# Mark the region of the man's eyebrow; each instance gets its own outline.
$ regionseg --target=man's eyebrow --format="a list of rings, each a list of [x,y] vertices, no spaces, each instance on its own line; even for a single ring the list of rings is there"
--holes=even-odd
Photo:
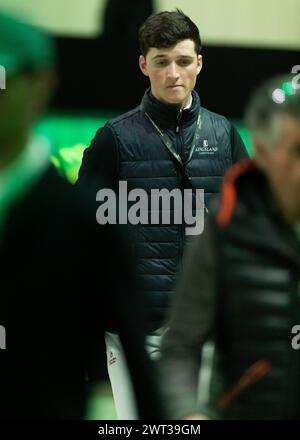
[[[158,54],[156,55],[152,58],[153,60],[161,58],[167,58],[169,57],[168,54]],[[175,58],[177,59],[179,58],[183,59],[181,58],[189,59],[193,59],[193,56],[189,55],[185,55],[181,54],[183,55],[179,55]]]
[[[164,58],[168,57],[168,55],[166,54],[157,54],[157,55],[153,57],[153,59]]]

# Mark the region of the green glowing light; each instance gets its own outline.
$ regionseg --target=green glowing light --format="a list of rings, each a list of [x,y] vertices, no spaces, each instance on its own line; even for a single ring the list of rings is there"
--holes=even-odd
[[[294,94],[295,94],[295,88],[294,90],[293,86],[291,82],[284,82],[282,85],[282,89],[286,95],[290,96]]]

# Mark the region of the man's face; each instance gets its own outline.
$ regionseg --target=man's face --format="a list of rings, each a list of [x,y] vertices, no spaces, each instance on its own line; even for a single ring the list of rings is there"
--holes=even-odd
[[[45,72],[38,74],[26,74],[20,73],[8,78],[5,90],[0,90],[0,156],[5,157],[14,155],[20,149],[24,146],[29,132],[36,118],[39,114],[51,91],[54,83],[53,74]]]
[[[9,147],[13,139],[17,137],[20,133],[25,131],[29,122],[28,119],[28,112],[29,104],[32,98],[30,91],[30,83],[26,76],[19,74],[8,79],[6,89],[0,91],[0,140],[3,148]]]
[[[182,107],[188,104],[192,91],[195,85],[197,76],[201,70],[202,66],[202,56],[196,54],[194,42],[190,39],[186,39],[169,48],[150,48],[146,56],[141,55],[139,61],[140,68],[144,75],[149,77],[151,85],[151,90],[155,98],[164,103],[178,105]]]
[[[291,221],[300,221],[300,121],[293,117],[285,114],[280,120],[280,138],[274,148],[265,154],[264,159],[264,169],[269,179],[272,188],[283,210],[284,215]]]

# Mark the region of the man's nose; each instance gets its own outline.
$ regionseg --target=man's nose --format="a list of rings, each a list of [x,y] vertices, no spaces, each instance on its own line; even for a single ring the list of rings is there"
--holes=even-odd
[[[167,72],[167,76],[172,79],[177,79],[179,76],[178,67],[175,62],[173,62],[169,64]]]

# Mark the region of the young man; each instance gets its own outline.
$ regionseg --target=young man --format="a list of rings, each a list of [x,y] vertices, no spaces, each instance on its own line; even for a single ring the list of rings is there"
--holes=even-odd
[[[0,368],[0,419],[80,419],[86,416],[86,403],[87,385],[106,381],[106,363],[104,333],[108,328],[118,329],[124,348],[137,399],[140,418],[161,417],[156,411],[158,401],[150,396],[156,389],[144,346],[143,332],[139,324],[140,311],[135,294],[133,273],[127,247],[119,233],[109,225],[101,227],[95,222],[95,205],[86,201],[86,194],[79,195],[71,185],[60,177],[50,163],[50,150],[47,141],[33,134],[34,123],[40,115],[52,93],[55,75],[55,55],[51,39],[39,30],[0,13],[0,65],[5,68],[6,88],[0,91],[0,265],[1,269],[0,318],[1,331]],[[118,268],[118,278],[114,277],[114,263]],[[128,306],[132,301],[139,314]],[[111,251],[118,247],[117,256]],[[3,344],[3,328],[6,337]]]
[[[146,91],[141,103],[137,108],[111,121],[103,128],[98,131],[90,146],[85,152],[79,175],[79,185],[98,176],[103,176],[116,192],[120,181],[127,181],[128,191],[135,188],[145,190],[149,196],[152,189],[170,191],[177,189],[183,193],[184,189],[204,189],[206,205],[214,195],[218,194],[223,175],[232,164],[248,156],[245,148],[238,134],[230,122],[224,117],[208,111],[201,106],[199,96],[194,90],[197,77],[202,68],[201,43],[198,27],[185,15],[179,10],[172,12],[163,12],[150,16],[140,28],[139,35],[141,54],[139,60],[140,70],[150,79],[150,88]],[[147,298],[149,303],[149,314],[148,319],[149,333],[155,332],[158,339],[173,290],[176,277],[182,256],[185,239],[185,224],[163,224],[161,220],[159,224],[137,224],[133,232],[141,294]],[[157,348],[158,343],[153,335],[151,343]],[[146,216],[151,217],[151,208],[146,208]]]
[[[162,376],[170,414],[174,418],[198,419],[207,417],[249,419],[299,419],[300,413],[299,384],[300,378],[299,333],[300,304],[299,299],[300,255],[300,91],[289,77],[280,77],[267,82],[256,91],[248,107],[247,114],[248,125],[253,134],[254,161],[248,160],[234,166],[225,177],[221,200],[211,212],[203,234],[197,237],[189,254],[178,287],[177,297],[172,311],[169,329],[162,343]],[[197,383],[203,345],[208,338],[215,340],[216,352],[211,384],[211,394],[207,405],[200,407],[197,403]],[[208,385],[200,380],[200,391]]]

